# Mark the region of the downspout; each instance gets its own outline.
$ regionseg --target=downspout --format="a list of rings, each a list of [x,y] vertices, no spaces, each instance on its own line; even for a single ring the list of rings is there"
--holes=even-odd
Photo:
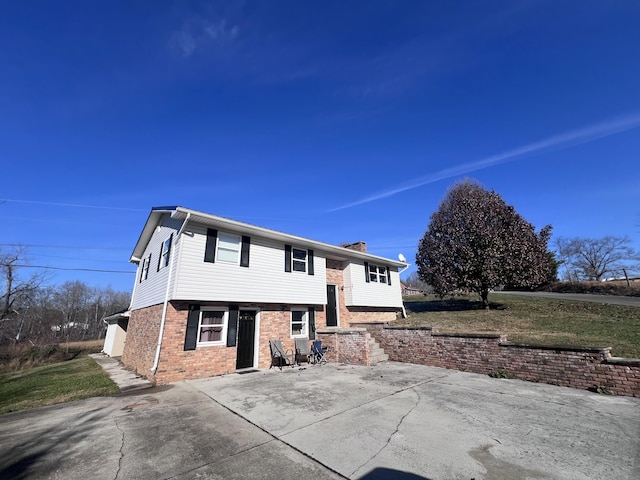
[[[403,302],[402,309],[402,318],[407,318],[408,316]],[[398,272],[399,274],[399,275],[408,269],[410,266],[411,265],[407,264],[406,265],[403,269]]]
[[[174,254],[170,263],[163,307],[161,322],[155,356],[153,365],[150,369],[155,375],[159,362],[162,340],[165,324],[169,298],[171,281],[174,263],[177,262]],[[180,237],[183,232],[192,213],[188,212],[186,217],[176,236],[176,243],[173,249],[177,245]]]

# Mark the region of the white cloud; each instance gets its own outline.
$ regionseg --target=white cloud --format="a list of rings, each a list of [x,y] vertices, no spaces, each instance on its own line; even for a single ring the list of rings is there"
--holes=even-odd
[[[206,48],[212,46],[218,47],[223,46],[232,42],[238,37],[240,30],[238,25],[229,25],[226,19],[221,19],[213,21],[205,18],[196,18],[194,17],[185,22],[182,28],[172,35],[170,43],[174,48],[177,48],[184,57],[190,57],[196,50]]]

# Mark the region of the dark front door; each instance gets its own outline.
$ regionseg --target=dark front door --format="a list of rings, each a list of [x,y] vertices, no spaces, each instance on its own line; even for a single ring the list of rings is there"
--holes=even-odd
[[[255,327],[255,322],[256,312],[242,310],[239,312],[238,331],[237,356],[236,368],[239,369],[253,367],[254,361]]]
[[[326,317],[327,327],[334,327],[338,326],[336,297],[336,285],[327,285],[327,308]]]

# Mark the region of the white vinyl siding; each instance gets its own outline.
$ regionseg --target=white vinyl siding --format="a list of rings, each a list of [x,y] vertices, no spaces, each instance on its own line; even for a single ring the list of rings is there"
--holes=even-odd
[[[390,269],[391,285],[389,285],[385,274],[386,283],[372,282],[366,282],[364,263],[349,263],[344,271],[344,286],[345,302],[346,306],[394,307],[399,309],[403,306],[400,285],[400,278],[398,273],[394,268]]]
[[[190,225],[185,229],[189,234],[182,235],[178,276],[179,282],[171,298],[178,299],[196,299],[206,301],[300,304],[326,304],[326,262],[324,257],[317,253],[314,257],[314,275],[293,275],[284,269],[285,252],[284,242],[251,237],[250,256],[250,264],[248,268],[243,268],[236,264],[221,262],[210,263],[202,261],[206,244],[206,227]]]
[[[179,254],[179,242],[176,236],[177,231],[183,223],[181,221],[172,219],[166,214],[158,229],[154,233],[144,252],[143,258],[147,258],[151,253],[151,267],[149,268],[148,277],[136,286],[132,299],[131,308],[133,310],[153,305],[159,304],[164,302],[167,284],[167,279],[171,269],[167,267],[157,271],[157,263],[161,248],[165,241],[173,235],[170,256],[170,262],[177,261]],[[142,269],[143,261],[138,266],[139,271]],[[175,268],[173,273],[175,278]]]

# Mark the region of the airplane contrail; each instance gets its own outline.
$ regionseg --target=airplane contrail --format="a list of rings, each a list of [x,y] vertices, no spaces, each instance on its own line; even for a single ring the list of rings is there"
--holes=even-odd
[[[640,113],[628,116],[622,117],[604,122],[580,129],[556,135],[540,141],[477,161],[463,164],[441,170],[435,173],[420,177],[404,183],[396,187],[332,209],[328,212],[334,212],[382,199],[441,180],[472,172],[517,159],[532,154],[537,154],[554,149],[564,148],[590,142],[632,129],[640,127]]]

